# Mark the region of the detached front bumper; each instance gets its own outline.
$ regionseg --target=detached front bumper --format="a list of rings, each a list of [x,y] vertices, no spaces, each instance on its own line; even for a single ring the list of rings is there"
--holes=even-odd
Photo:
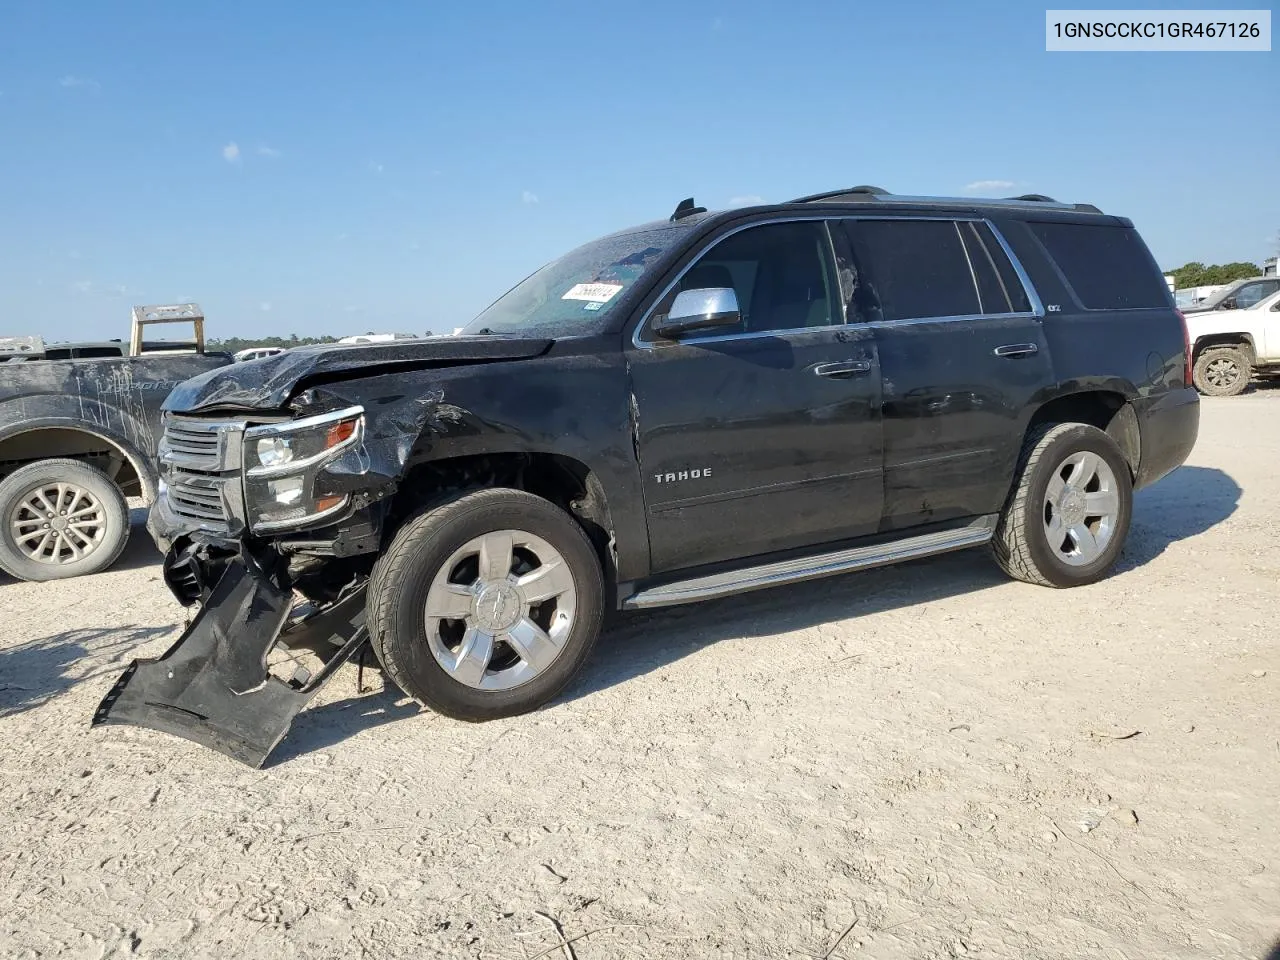
[[[134,660],[104,698],[95,713],[91,724],[128,723],[184,737],[259,768],[287,733],[291,723],[329,677],[367,641],[364,619],[364,585],[357,587],[329,606],[304,618],[290,620],[293,592],[283,588],[244,551],[221,565],[206,567],[194,553],[184,558],[206,576],[211,589],[198,614],[176,643],[159,658]],[[300,669],[288,682],[273,675],[267,667],[267,656],[279,644],[291,648],[311,648],[324,659],[324,666],[313,676]],[[172,552],[166,559],[166,579],[171,579]]]

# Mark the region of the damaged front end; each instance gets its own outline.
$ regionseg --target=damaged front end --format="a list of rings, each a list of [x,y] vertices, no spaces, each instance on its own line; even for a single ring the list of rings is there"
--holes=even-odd
[[[260,767],[289,730],[293,720],[329,677],[367,642],[364,614],[365,585],[361,584],[322,610],[291,619],[293,592],[276,583],[252,557],[243,554],[218,565],[219,572],[206,601],[177,642],[157,660],[134,660],[112,687],[95,712],[91,725],[128,723],[173,734],[201,744],[254,767]],[[314,675],[299,667],[287,681],[270,672],[267,656],[279,645],[293,650],[310,649],[325,661]]]
[[[289,729],[293,719],[332,675],[366,643],[365,592],[388,502],[419,426],[394,417],[370,423],[362,407],[336,404],[331,397],[309,393],[293,405],[304,417],[246,413],[235,416],[167,415],[160,450],[161,493],[148,518],[148,530],[165,551],[164,580],[182,604],[200,609],[178,641],[158,660],[134,660],[101,702],[91,724],[129,723],[185,737],[253,766],[261,766]],[[323,664],[315,671],[292,667],[302,649],[317,655]],[[284,677],[268,657],[276,650],[287,651]]]

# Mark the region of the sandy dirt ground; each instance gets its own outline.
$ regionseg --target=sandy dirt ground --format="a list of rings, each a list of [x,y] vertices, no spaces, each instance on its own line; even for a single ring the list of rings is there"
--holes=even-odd
[[[0,954],[5,957],[612,958],[1260,958],[1280,935],[1280,607],[1280,388],[1204,403],[1200,441],[1188,465],[1138,497],[1133,531],[1117,574],[1092,587],[1062,592],[1006,581],[980,550],[632,619],[611,630],[571,692],[539,714],[474,726],[420,712],[372,677],[373,692],[357,696],[354,666],[344,668],[261,772],[167,735],[126,727],[88,728],[94,706],[132,656],[158,656],[181,628],[185,613],[168,595],[141,527],[115,571],[59,585],[0,582]]]

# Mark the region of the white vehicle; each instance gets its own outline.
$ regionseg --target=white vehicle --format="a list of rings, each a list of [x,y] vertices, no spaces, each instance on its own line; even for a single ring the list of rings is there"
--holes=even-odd
[[[232,356],[236,362],[241,362],[259,359],[266,357],[273,356],[284,352],[284,348],[274,347],[263,347],[259,348],[249,348],[237,352]]]
[[[1280,377],[1280,293],[1274,293],[1247,308],[1231,308],[1185,315],[1194,360],[1192,381],[1199,392],[1208,396],[1235,396],[1246,388],[1252,376]]]
[[[1190,288],[1199,291],[1212,291],[1205,295],[1198,294],[1193,304],[1183,309],[1184,313],[1204,312],[1228,309],[1247,309],[1255,306],[1264,299],[1280,291],[1280,278],[1261,276],[1237,280],[1229,284],[1212,287]]]

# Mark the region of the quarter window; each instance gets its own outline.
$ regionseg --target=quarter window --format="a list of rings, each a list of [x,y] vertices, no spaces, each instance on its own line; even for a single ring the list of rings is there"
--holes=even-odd
[[[1082,306],[1100,310],[1162,307],[1168,305],[1170,296],[1162,274],[1136,231],[1123,226],[1067,222],[1028,222],[1028,226],[1060,268]]]

